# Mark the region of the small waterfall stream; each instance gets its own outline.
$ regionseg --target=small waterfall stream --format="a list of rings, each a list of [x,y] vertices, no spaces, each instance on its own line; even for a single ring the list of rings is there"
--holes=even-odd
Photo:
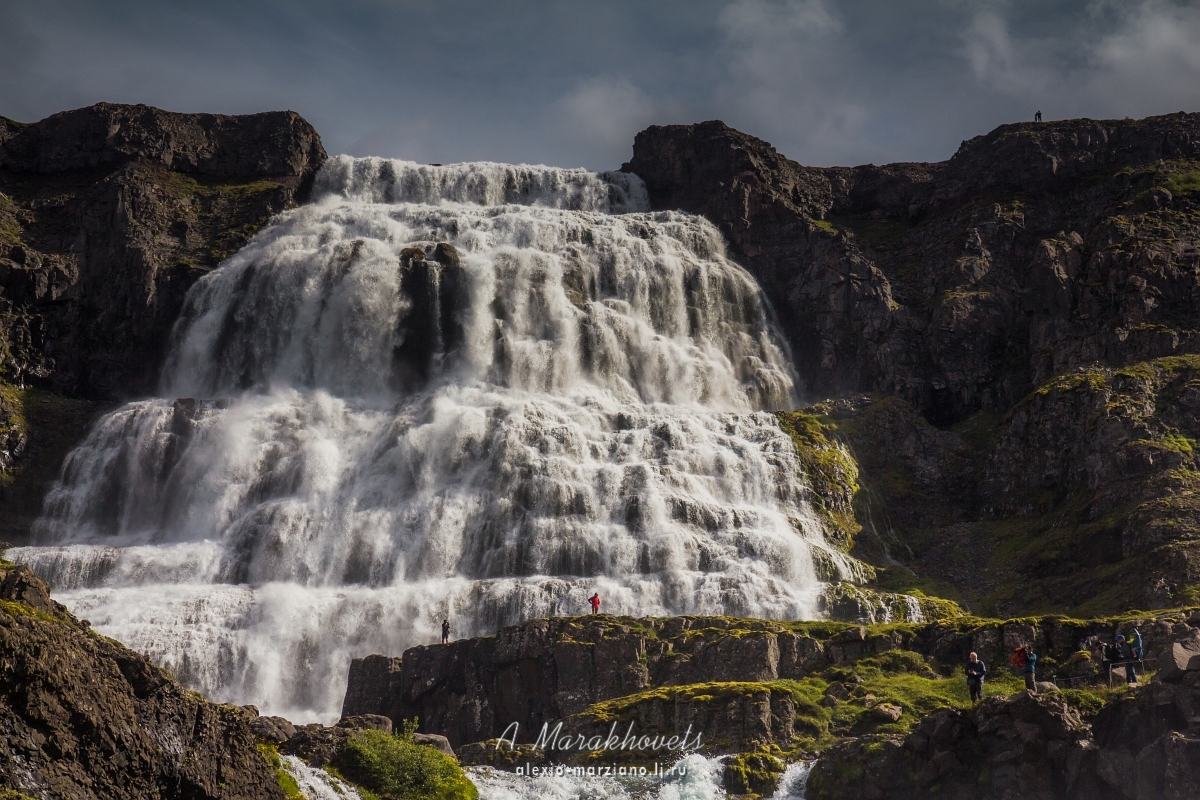
[[[141,651],[214,700],[249,704],[300,722],[338,718],[350,658],[434,641],[445,616],[457,637],[492,633],[501,625],[539,616],[583,613],[589,594],[599,591],[604,611],[644,615],[731,614],[781,618],[812,618],[829,563],[849,573],[849,561],[824,543],[792,444],[769,411],[794,405],[792,368],[754,279],[726,257],[719,232],[703,219],[678,212],[647,212],[644,186],[632,175],[488,164],[437,166],[339,156],[323,167],[311,204],[281,214],[242,250],[192,287],[174,331],[159,397],[130,403],[104,417],[70,455],[35,527],[35,546],[9,551],[52,582],[58,598],[103,633]]]

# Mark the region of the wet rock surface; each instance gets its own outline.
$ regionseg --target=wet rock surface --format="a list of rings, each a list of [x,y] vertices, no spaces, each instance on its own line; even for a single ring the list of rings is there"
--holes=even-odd
[[[116,642],[98,636],[49,597],[48,586],[26,568],[2,564],[0,574],[0,790],[9,789],[34,797],[109,798],[221,798],[229,800],[284,797],[272,770],[257,750],[253,724],[255,713],[235,706],[217,705],[182,687],[174,678]]]

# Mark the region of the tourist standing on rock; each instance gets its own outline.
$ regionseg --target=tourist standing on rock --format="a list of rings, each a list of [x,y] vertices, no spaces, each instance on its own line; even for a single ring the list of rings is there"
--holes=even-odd
[[[1037,657],[1029,643],[1017,648],[1011,659],[1011,663],[1021,669],[1024,674],[1026,689],[1032,695],[1036,695],[1036,663]]]
[[[589,598],[589,602],[591,605],[592,610],[592,614],[597,614],[601,603],[598,593],[594,593],[592,597]]]
[[[1124,665],[1127,684],[1137,684],[1136,662],[1141,659],[1141,635],[1135,630],[1136,641],[1127,640],[1123,635],[1117,635],[1117,644],[1120,651],[1120,657]]]
[[[450,631],[450,626],[447,618],[443,620],[441,627],[441,631],[442,643],[443,645],[448,643]]]
[[[973,652],[969,656],[969,661],[966,667],[966,672],[967,682],[972,702],[980,702],[983,697],[983,688],[984,678],[986,674],[986,666],[984,662],[979,659],[977,653]]]
[[[1042,113],[1039,109],[1035,114],[1035,122],[1039,123],[1042,122]]]

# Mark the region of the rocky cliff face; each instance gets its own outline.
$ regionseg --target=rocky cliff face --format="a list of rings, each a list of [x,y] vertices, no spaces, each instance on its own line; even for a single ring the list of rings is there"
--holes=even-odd
[[[94,633],[50,598],[46,584],[26,569],[0,561],[0,796],[8,789],[35,798],[61,797],[122,800],[134,798],[250,799],[285,798],[274,773],[259,752],[250,726],[254,714],[240,707],[211,704],[132,651]]]
[[[710,217],[728,238],[735,256],[755,273],[783,320],[810,394],[824,396],[857,390],[881,391],[903,397],[934,422],[952,422],[979,410],[1004,410],[1049,377],[1097,359],[1119,364],[1197,350],[1198,298],[1195,281],[1200,252],[1200,114],[1179,114],[1134,121],[1073,121],[1007,125],[965,143],[949,162],[819,169],[800,166],[777,153],[769,144],[715,122],[650,128],[637,135],[633,159],[623,167],[645,179],[655,207],[687,209]]]
[[[1002,621],[974,619],[915,625],[856,626],[833,623],[783,623],[725,618],[632,619],[604,616],[534,621],[502,630],[494,637],[409,649],[400,659],[374,655],[352,666],[342,725],[353,726],[361,719],[419,719],[423,730],[448,737],[463,761],[507,768],[526,763],[620,761],[647,757],[615,744],[631,734],[666,741],[688,736],[691,747],[709,754],[729,754],[724,781],[730,792],[770,795],[787,759],[816,760],[807,795],[814,798],[950,798],[1145,799],[1192,797],[1200,788],[1200,611],[1141,618],[1083,621],[1056,617]],[[1106,673],[1086,646],[1137,626],[1158,677],[1133,691],[1105,692]],[[1056,678],[1062,688],[1044,680],[1036,697],[1007,668],[1007,654],[1026,641],[1039,653],[1040,679]],[[987,700],[975,707],[967,698],[960,665],[973,650],[990,666]],[[533,747],[546,724],[550,743],[560,722],[559,737],[600,743],[617,731],[604,753],[589,745]],[[516,738],[516,749],[496,741],[502,735]]]
[[[144,106],[100,104],[22,126],[6,121],[0,144],[0,269],[7,354],[5,368],[13,382],[35,379],[65,394],[117,400],[148,392],[154,385],[166,338],[191,283],[234,251],[272,215],[304,195],[326,154],[314,129],[294,112],[273,112],[242,117],[171,113]]]

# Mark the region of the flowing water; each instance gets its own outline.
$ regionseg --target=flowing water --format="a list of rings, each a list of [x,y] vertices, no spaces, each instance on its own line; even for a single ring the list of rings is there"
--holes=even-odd
[[[432,642],[446,616],[456,637],[479,635],[530,617],[583,613],[589,594],[599,591],[604,611],[644,615],[717,613],[780,618],[814,617],[822,580],[850,573],[853,564],[824,543],[792,444],[769,411],[794,405],[792,368],[754,279],[726,257],[719,232],[700,217],[647,210],[641,181],[629,175],[489,164],[436,167],[340,156],[322,168],[313,203],[281,214],[238,253],[193,286],[174,331],[158,398],[129,403],[104,417],[68,458],[35,529],[35,546],[9,551],[52,582],[58,598],[102,632],[142,652],[215,700],[247,704],[300,721],[337,719],[350,658]]]

